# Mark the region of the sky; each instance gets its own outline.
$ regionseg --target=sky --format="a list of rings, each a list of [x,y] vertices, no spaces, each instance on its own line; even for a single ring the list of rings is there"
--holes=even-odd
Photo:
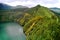
[[[60,0],[0,0],[0,3],[3,3],[13,6],[21,5],[29,7],[33,7],[39,4],[43,6],[51,8],[49,7],[56,7],[60,8]]]

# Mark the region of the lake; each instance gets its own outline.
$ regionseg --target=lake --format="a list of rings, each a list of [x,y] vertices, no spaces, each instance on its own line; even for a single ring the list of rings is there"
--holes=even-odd
[[[11,22],[2,22],[4,23],[0,23],[0,40],[26,40],[26,37],[23,31],[23,27],[18,24],[19,23]]]

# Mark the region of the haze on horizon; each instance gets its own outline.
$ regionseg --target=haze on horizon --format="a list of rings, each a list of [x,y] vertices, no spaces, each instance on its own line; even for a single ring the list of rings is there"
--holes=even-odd
[[[0,3],[3,3],[13,6],[21,5],[29,7],[33,7],[39,4],[43,6],[51,8],[49,7],[56,7],[60,8],[60,0],[0,0]]]

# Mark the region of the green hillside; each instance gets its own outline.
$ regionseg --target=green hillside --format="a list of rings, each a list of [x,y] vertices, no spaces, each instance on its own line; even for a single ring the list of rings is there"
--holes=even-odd
[[[51,15],[55,15],[51,12],[50,11],[48,8],[40,6],[41,5],[37,5],[37,6],[32,8],[27,11],[29,13],[35,16],[46,16],[51,17]],[[48,13],[49,13],[49,14],[48,15]]]
[[[0,10],[0,22],[9,21],[16,21],[16,19],[21,17],[25,9],[26,10],[28,8],[20,8],[18,9],[17,7],[16,9],[12,9],[6,10]]]
[[[39,5],[37,5],[37,6],[29,9],[25,12],[23,13],[25,13],[23,17],[21,19],[17,19],[20,24],[24,27],[24,32],[26,35],[26,39],[29,40],[59,40],[60,38],[60,25],[59,18],[52,12],[47,8]]]
[[[26,40],[59,40],[60,38],[60,16],[58,16],[53,12],[49,9],[45,7],[38,5],[36,7],[24,9],[20,9],[6,10],[0,10],[0,21],[3,21],[1,22],[6,21],[10,21],[19,23],[22,27],[23,25],[24,32],[26,36]]]

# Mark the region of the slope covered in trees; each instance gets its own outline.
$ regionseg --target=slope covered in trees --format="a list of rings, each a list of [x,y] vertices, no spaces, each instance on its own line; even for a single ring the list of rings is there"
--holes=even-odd
[[[28,9],[25,13],[24,11],[25,14],[23,18],[22,17],[20,21],[19,19],[19,22],[22,26],[23,24],[24,32],[26,35],[26,39],[29,40],[59,40],[60,38],[60,24],[58,16],[57,16],[47,8],[39,5],[36,5],[38,6]]]
[[[26,38],[27,40],[59,40],[60,39],[60,16],[57,16],[56,14],[54,14],[55,13],[50,10],[48,8],[38,5],[36,7],[30,8],[29,9],[28,8],[25,10],[25,9],[22,9],[22,10],[19,9],[9,10],[8,11],[3,10],[2,11],[0,10],[0,21],[15,21],[15,22],[18,22],[19,24],[23,26],[24,32],[26,34]],[[24,11],[23,10],[24,10]],[[3,12],[2,12],[3,11]],[[22,12],[21,11],[22,11]],[[2,13],[2,14],[1,14]]]
[[[0,22],[9,21],[15,21],[16,19],[21,17],[24,11],[25,10],[29,8],[27,7],[19,5],[21,6],[19,6],[13,7],[15,6],[10,6],[6,4],[0,3]]]

